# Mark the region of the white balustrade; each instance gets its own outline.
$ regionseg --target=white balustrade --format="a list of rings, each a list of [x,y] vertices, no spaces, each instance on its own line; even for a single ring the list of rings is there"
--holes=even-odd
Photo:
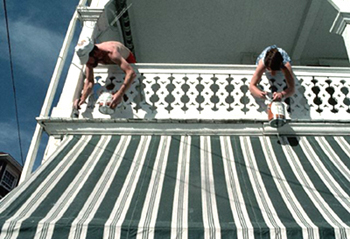
[[[137,64],[134,68],[138,70],[138,75],[126,94],[122,103],[117,108],[114,115],[104,115],[99,112],[96,103],[98,96],[109,87],[112,91],[116,91],[123,82],[123,74],[111,66],[107,67],[99,67],[95,69],[95,83],[94,92],[90,97],[87,104],[81,110],[79,118],[123,118],[172,119],[238,119],[267,120],[266,101],[254,98],[249,91],[249,83],[256,66],[226,66],[153,65]],[[294,95],[285,101],[287,108],[287,118],[294,120],[345,120],[350,118],[350,70],[346,68],[338,68],[294,67],[296,90]],[[265,73],[259,86],[266,91],[280,91],[286,86],[282,73],[278,73],[275,77]]]

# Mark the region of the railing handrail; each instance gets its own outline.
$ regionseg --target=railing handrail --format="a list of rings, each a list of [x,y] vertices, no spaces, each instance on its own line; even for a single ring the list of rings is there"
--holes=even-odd
[[[136,63],[132,66],[140,73],[205,73],[228,74],[253,74],[256,68],[256,65],[225,64],[184,64],[162,63]],[[295,75],[318,76],[339,76],[350,77],[350,67],[345,67],[303,66],[292,66],[293,71]],[[101,73],[109,71],[112,71],[116,73],[123,73],[116,65],[100,65],[93,70],[97,73]]]

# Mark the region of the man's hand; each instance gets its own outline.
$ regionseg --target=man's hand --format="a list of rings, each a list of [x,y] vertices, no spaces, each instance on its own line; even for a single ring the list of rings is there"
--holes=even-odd
[[[281,92],[274,92],[273,95],[273,100],[276,101],[282,101],[283,97],[284,99],[284,94]]]
[[[74,108],[79,110],[82,108],[80,106],[86,102],[84,101],[82,101],[80,97],[79,99],[76,99],[73,104]]]
[[[111,100],[109,107],[110,105],[111,110],[112,109],[116,108],[118,104],[120,104],[123,98],[123,94],[119,91],[117,92],[113,95],[112,102]]]
[[[268,92],[264,91],[258,91],[257,93],[257,97],[262,99],[266,99],[266,95],[268,95]]]

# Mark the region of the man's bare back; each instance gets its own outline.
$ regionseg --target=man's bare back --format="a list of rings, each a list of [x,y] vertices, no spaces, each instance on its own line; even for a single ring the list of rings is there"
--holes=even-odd
[[[103,42],[95,45],[101,50],[108,53],[109,54],[107,54],[99,59],[98,63],[107,64],[112,64],[116,63],[112,61],[111,56],[114,52],[118,52],[122,58],[126,59],[128,58],[130,54],[130,50],[121,43],[117,41],[109,41],[107,42]]]

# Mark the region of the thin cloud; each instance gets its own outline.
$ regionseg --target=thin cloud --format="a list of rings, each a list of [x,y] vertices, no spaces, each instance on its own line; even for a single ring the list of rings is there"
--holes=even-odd
[[[33,25],[29,22],[25,21],[12,21],[10,27],[10,32],[12,51],[12,55],[16,71],[24,71],[28,74],[35,77],[33,79],[41,79],[47,81],[47,77],[51,76],[63,39],[63,35],[60,34],[51,29],[47,29],[39,26]],[[0,55],[1,60],[8,60],[8,52]],[[1,51],[5,51],[6,49],[2,47]],[[4,29],[0,29],[4,33]]]

